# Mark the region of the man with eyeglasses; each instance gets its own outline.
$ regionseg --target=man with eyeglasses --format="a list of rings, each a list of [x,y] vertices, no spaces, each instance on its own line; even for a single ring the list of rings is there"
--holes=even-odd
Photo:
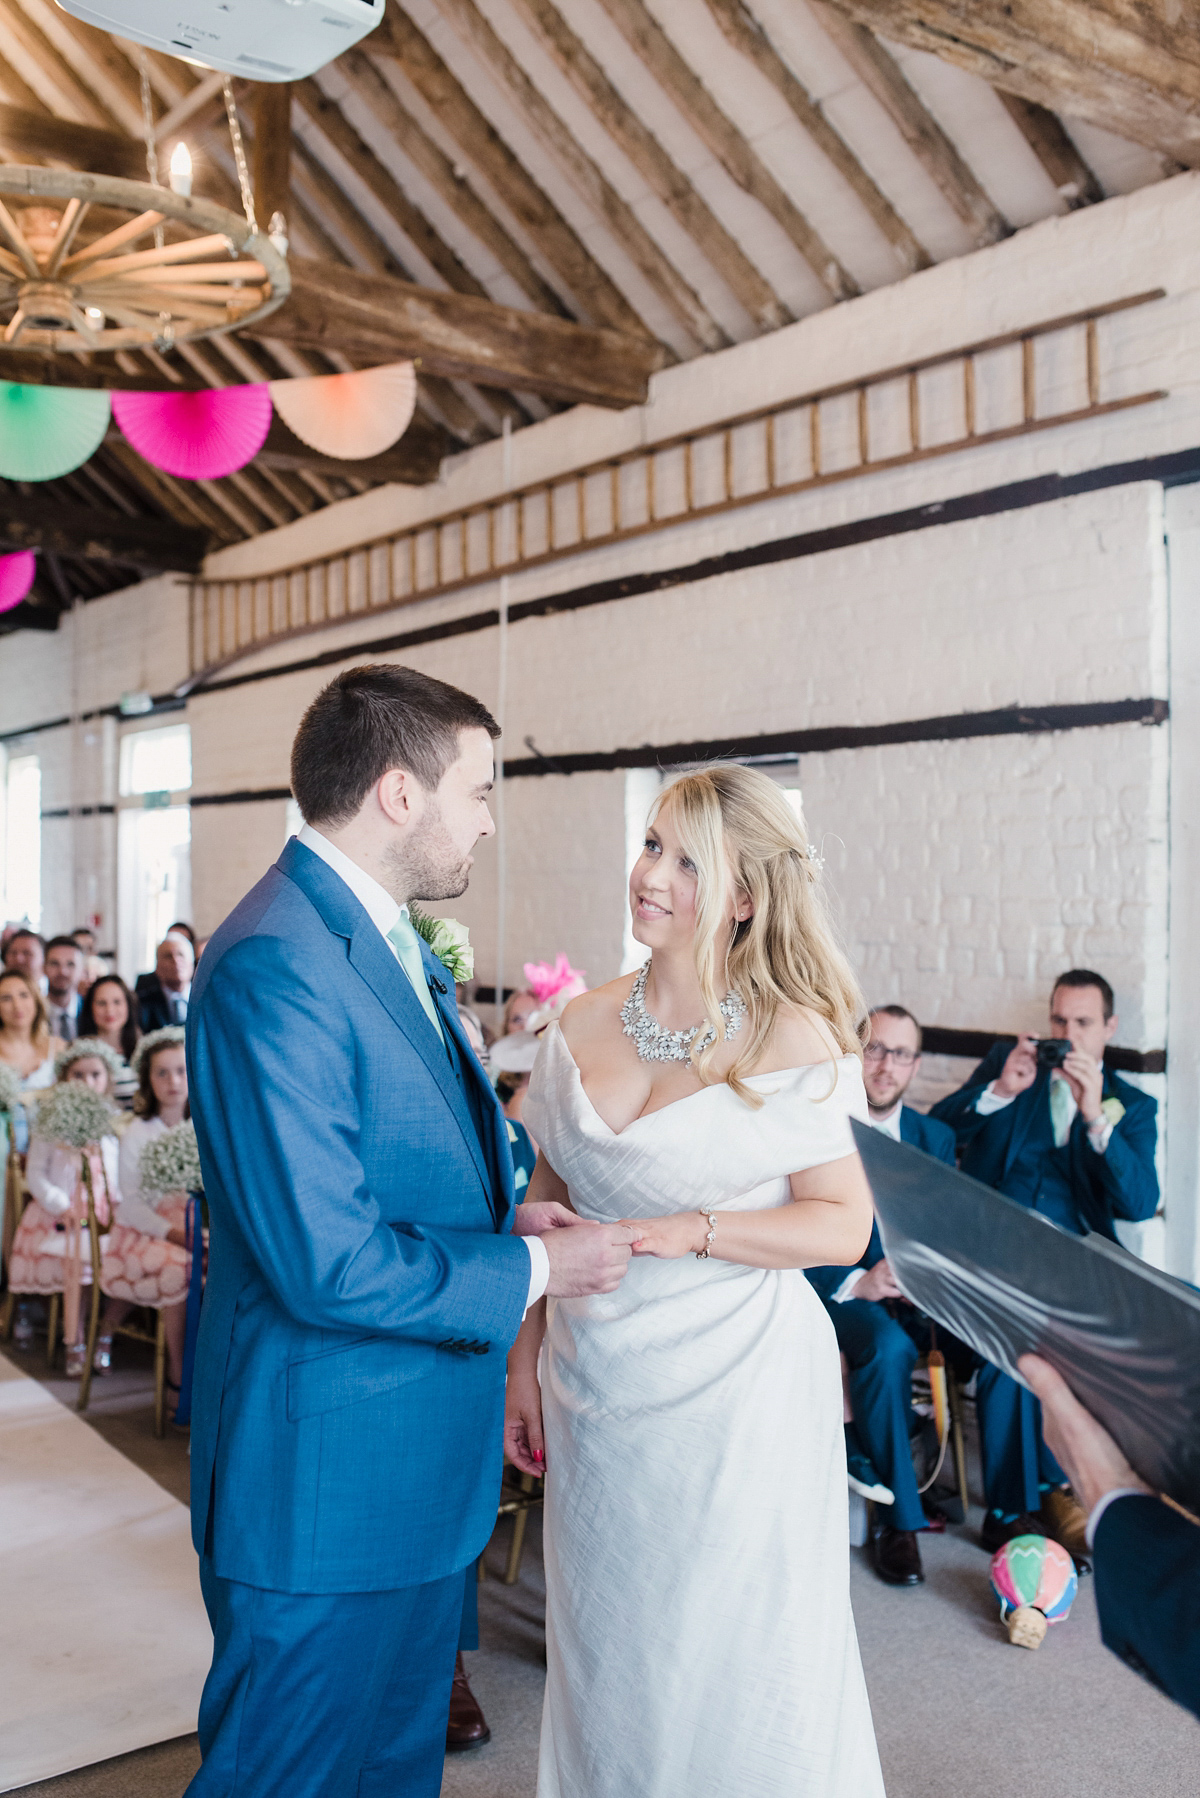
[[[891,1302],[919,1334],[923,1319],[905,1300],[894,1279],[875,1224],[866,1253],[856,1267],[807,1269],[832,1318],[839,1347],[847,1359],[854,1423],[846,1425],[848,1475],[851,1487],[877,1504],[877,1526],[871,1541],[872,1564],[881,1581],[896,1586],[916,1586],[924,1578],[916,1534],[927,1527],[910,1450],[910,1438],[915,1422],[911,1401],[912,1372],[919,1350],[913,1336],[887,1307]],[[871,1036],[865,1048],[863,1074],[872,1126],[953,1166],[955,1159],[954,1131],[904,1104],[902,1097],[919,1069],[922,1031],[908,1009],[895,1003],[871,1011]]]

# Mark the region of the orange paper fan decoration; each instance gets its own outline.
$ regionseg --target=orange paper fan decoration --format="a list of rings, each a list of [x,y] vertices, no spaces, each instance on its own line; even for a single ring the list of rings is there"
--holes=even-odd
[[[339,460],[358,460],[379,454],[395,443],[410,423],[416,400],[416,377],[413,362],[406,361],[354,372],[274,381],[269,385],[275,410],[295,436],[316,452]]]

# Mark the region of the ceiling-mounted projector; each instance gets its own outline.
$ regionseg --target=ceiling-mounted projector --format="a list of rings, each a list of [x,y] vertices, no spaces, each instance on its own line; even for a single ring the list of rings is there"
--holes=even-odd
[[[306,77],[330,62],[373,30],[384,17],[385,0],[56,0],[63,10],[87,23],[135,41],[147,47],[216,70],[258,81],[285,82]]]

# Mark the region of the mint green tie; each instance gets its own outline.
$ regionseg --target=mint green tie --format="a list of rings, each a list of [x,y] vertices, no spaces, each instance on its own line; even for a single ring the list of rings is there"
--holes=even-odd
[[[402,911],[398,923],[386,934],[401,967],[407,976],[421,1005],[444,1043],[445,1039],[441,1021],[428,984],[418,936],[406,911]]]
[[[1072,1095],[1065,1079],[1059,1078],[1051,1081],[1049,1100],[1055,1146],[1061,1148],[1066,1145],[1070,1132]]]

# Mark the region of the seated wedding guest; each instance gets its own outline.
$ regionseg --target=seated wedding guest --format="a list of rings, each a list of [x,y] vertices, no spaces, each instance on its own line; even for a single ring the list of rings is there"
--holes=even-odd
[[[182,935],[191,945],[195,956],[197,943],[196,934],[192,925],[186,921],[176,920],[169,926],[166,935]]]
[[[122,1109],[129,1109],[139,1084],[129,1062],[140,1036],[134,998],[119,975],[105,973],[87,990],[80,1013],[79,1024],[80,1035],[102,1039],[120,1057],[121,1067],[114,1080],[114,1097]]]
[[[501,1036],[504,1037],[527,1030],[529,1016],[539,1009],[540,1001],[531,989],[526,988],[513,992],[505,1004],[502,1017]]]
[[[522,1202],[537,1159],[538,1148],[522,1119],[524,1103],[539,1045],[538,1038],[530,1032],[520,1031],[499,1039],[490,1049],[489,1066],[494,1078],[495,1091],[504,1111],[513,1159],[517,1202]]]
[[[9,938],[4,950],[4,967],[27,974],[40,990],[44,989],[43,977],[45,944],[40,934],[27,927],[19,927]]]
[[[95,932],[88,926],[75,928],[70,934],[71,938],[81,950],[86,958],[96,955],[96,941]]]
[[[36,981],[24,971],[10,968],[0,974],[0,1058],[17,1071],[26,1090],[37,1090],[53,1085],[55,1057],[65,1046],[61,1038],[51,1035],[44,1000]]]
[[[190,939],[186,936],[169,933],[158,947],[154,973],[139,975],[136,985],[140,1029],[144,1032],[156,1031],[164,1027],[185,1024],[194,968],[194,953]]]
[[[79,946],[69,936],[55,936],[46,945],[44,955],[44,970],[47,1015],[51,1031],[65,1042],[73,1041],[78,1034],[81,1004],[80,987],[85,975],[85,956]]]
[[[916,1533],[927,1528],[909,1444],[916,1423],[912,1408],[912,1373],[918,1354],[919,1315],[907,1304],[893,1276],[875,1223],[866,1253],[854,1268],[809,1268],[807,1276],[825,1302],[849,1370],[848,1383],[854,1422],[846,1426],[849,1483],[866,1497],[879,1499],[879,1479],[890,1496],[877,1504],[877,1526],[871,1541],[872,1564],[883,1582],[912,1587],[924,1579]],[[920,1067],[921,1029],[911,1012],[899,1004],[876,1007],[870,1014],[871,1036],[864,1049],[863,1078],[872,1126],[953,1166],[956,1157],[953,1131],[903,1103],[903,1095]],[[910,1330],[887,1309],[888,1302],[912,1315]]]
[[[470,1046],[484,1067],[489,1065],[489,1053],[482,1023],[477,1014],[470,1008],[460,1003],[457,1007],[458,1016]]]
[[[12,1245],[8,1285],[14,1294],[49,1296],[63,1294],[63,1334],[68,1379],[82,1375],[86,1356],[86,1329],[81,1291],[93,1281],[81,1151],[41,1137],[35,1113],[25,1175],[31,1199],[23,1211]],[[110,1098],[119,1057],[99,1040],[78,1039],[59,1053],[54,1064],[56,1080],[81,1083]],[[117,1136],[105,1135],[96,1151],[89,1151],[93,1197],[97,1219],[102,1227],[109,1225],[119,1197]]]
[[[1154,1216],[1158,1203],[1156,1101],[1104,1067],[1103,1052],[1118,1028],[1111,985],[1097,972],[1074,968],[1060,977],[1050,997],[1049,1040],[1065,1045],[1059,1066],[1046,1061],[1046,1048],[1029,1034],[997,1043],[963,1088],[936,1104],[931,1115],[954,1128],[965,1172],[1076,1235],[1096,1232],[1116,1242],[1116,1220],[1142,1221]],[[1078,1560],[1087,1558],[1086,1516],[1042,1434],[1040,1408],[1035,1396],[992,1365],[982,1367],[976,1388],[987,1512],[980,1540],[989,1553],[1014,1536],[1033,1532],[1053,1537]]]
[[[163,1310],[168,1358],[168,1386],[177,1393],[182,1377],[187,1288],[191,1265],[185,1226],[186,1194],[160,1195],[143,1191],[139,1159],[147,1143],[190,1116],[183,1027],[169,1026],[144,1036],[133,1051],[132,1065],[139,1084],[133,1104],[135,1118],[121,1137],[119,1179],[121,1198],[114,1224],[105,1243],[100,1286],[108,1298],[97,1346],[97,1365],[105,1369],[111,1364],[112,1335],[134,1304]]]
[[[1200,1717],[1200,1528],[1193,1519],[1158,1497],[1130,1466],[1116,1442],[1076,1399],[1059,1373],[1040,1357],[1025,1355],[1018,1364],[1040,1403],[1045,1438],[1087,1514],[1087,1540],[1094,1558],[1095,1598],[1102,1639],[1109,1649],[1181,1705]]]

